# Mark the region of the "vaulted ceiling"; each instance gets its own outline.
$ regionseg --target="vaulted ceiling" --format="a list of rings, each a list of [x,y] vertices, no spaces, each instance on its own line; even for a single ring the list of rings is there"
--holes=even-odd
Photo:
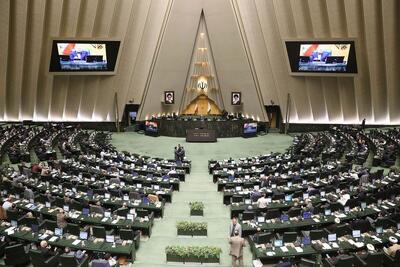
[[[217,73],[225,104],[231,91],[242,91],[244,104],[242,112],[263,118],[263,111],[251,104],[263,102],[268,105],[271,100],[280,105],[283,113],[286,112],[287,94],[291,95],[290,121],[298,123],[357,123],[365,117],[368,124],[400,124],[400,1],[394,0],[164,0],[1,0],[0,5],[0,109],[0,120],[28,120],[114,121],[115,116],[114,97],[117,92],[120,114],[126,102],[131,99],[142,106],[141,118],[149,115],[178,110],[179,106],[166,109],[161,103],[163,90],[174,89],[178,96],[184,89],[200,13],[204,11]],[[283,40],[295,38],[356,38],[358,73],[355,77],[294,77],[289,74]],[[52,37],[73,37],[116,38],[122,41],[118,71],[115,76],[58,76],[49,74],[48,69]],[[228,111],[235,111],[234,107],[227,107]]]

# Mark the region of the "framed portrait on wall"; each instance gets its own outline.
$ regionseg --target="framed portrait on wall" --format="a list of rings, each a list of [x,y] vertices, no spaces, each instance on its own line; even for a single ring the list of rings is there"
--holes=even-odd
[[[241,92],[232,92],[231,95],[231,104],[234,105],[241,105]]]
[[[174,104],[174,91],[164,91],[164,104]]]

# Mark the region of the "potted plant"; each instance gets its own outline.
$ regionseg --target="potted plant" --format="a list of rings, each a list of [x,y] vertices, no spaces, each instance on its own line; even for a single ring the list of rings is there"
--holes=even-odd
[[[190,215],[193,216],[203,216],[204,214],[203,209],[204,211],[204,204],[201,202],[190,202]]]
[[[190,262],[213,263],[219,263],[220,259],[220,255],[222,251],[220,247],[204,246],[186,246],[188,247],[180,246],[169,246],[165,249],[167,261],[174,262]]]
[[[166,254],[166,258],[168,262],[185,262],[185,261],[187,257],[187,251],[186,247],[180,246],[167,246],[165,250]]]
[[[207,223],[201,222],[193,222],[185,221],[181,221],[177,223],[177,234],[180,235],[200,236],[207,236]]]

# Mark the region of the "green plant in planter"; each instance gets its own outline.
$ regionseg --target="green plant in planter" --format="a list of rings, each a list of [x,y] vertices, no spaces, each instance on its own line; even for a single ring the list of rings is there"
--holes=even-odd
[[[180,246],[168,246],[165,250],[167,257],[167,261],[190,262],[219,262],[220,258],[220,255],[222,251],[220,247],[204,246],[186,246],[188,247]]]
[[[207,235],[207,223],[201,222],[195,222],[183,221],[179,221],[181,222],[177,222],[177,229],[178,235]]]
[[[198,215],[202,216],[203,215],[204,205],[202,202],[191,202],[189,203],[190,205],[190,214],[193,215]]]

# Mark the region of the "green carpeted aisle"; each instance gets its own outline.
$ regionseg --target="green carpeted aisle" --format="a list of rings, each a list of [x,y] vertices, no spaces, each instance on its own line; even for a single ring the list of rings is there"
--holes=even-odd
[[[118,150],[133,152],[154,157],[173,158],[173,148],[179,143],[184,145],[187,157],[192,161],[192,173],[186,177],[186,182],[181,184],[181,190],[173,194],[172,203],[167,205],[165,209],[164,218],[156,221],[151,238],[141,243],[134,266],[146,267],[167,265],[164,250],[166,246],[175,244],[186,245],[209,245],[221,247],[223,251],[221,258],[221,264],[213,266],[230,266],[230,257],[228,253],[228,245],[229,207],[222,204],[222,193],[217,192],[217,188],[208,172],[208,159],[215,159],[236,158],[264,154],[271,151],[282,152],[291,145],[292,137],[278,134],[271,134],[261,137],[247,139],[235,138],[219,139],[217,143],[185,143],[184,138],[156,137],[149,137],[135,133],[113,134],[112,144],[116,146]],[[204,221],[208,223],[208,237],[177,237],[175,223],[181,220]],[[205,205],[205,212],[204,217],[190,217],[188,203],[192,201],[203,201]],[[251,266],[251,259],[250,250],[246,247],[244,258],[246,266]],[[176,264],[168,263],[168,266],[193,266],[189,264]],[[194,267],[200,264],[193,264]]]

